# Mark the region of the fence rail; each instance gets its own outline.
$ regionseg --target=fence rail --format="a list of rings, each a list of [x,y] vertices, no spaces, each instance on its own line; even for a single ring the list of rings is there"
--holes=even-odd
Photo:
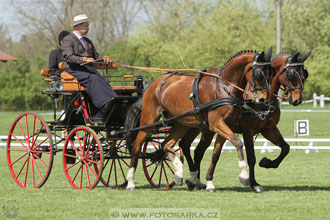
[[[319,101],[321,109],[322,107],[323,109],[325,105],[325,101],[330,101],[330,97],[325,97],[325,95],[323,94],[319,96],[315,93],[313,93],[313,99],[309,100],[305,100],[304,99],[303,104],[308,103],[313,103],[313,107],[316,108],[317,108],[317,105],[318,101]],[[282,104],[287,105],[289,105],[289,102],[282,102]]]
[[[285,138],[285,141],[289,144],[291,149],[295,149],[304,150],[306,154],[313,152],[319,152],[319,150],[330,150],[330,138]],[[255,147],[253,147],[257,150],[261,150],[261,153],[268,152],[270,152],[281,149],[277,146],[272,145],[267,139],[261,138],[259,138],[255,140]],[[231,144],[227,140],[224,145],[223,150],[225,152],[230,152],[236,148]],[[7,144],[7,140],[8,136],[0,136],[0,148],[5,148]],[[211,145],[208,149],[208,150],[212,150],[213,148],[214,143],[215,139],[214,138]],[[200,140],[199,139],[195,139],[193,145],[194,146],[196,146]],[[17,138],[21,140],[25,140],[23,136],[18,136]],[[64,143],[62,143],[57,146],[59,147],[63,147]],[[195,147],[191,147],[191,151],[195,149]],[[22,146],[18,143],[14,145],[20,146]],[[152,144],[149,148],[153,148]]]

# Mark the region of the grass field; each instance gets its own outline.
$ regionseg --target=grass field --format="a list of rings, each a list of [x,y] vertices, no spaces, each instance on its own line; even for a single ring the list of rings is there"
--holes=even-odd
[[[123,208],[127,210],[141,208],[187,208],[220,210],[220,219],[330,219],[330,173],[328,168],[330,164],[330,151],[322,150],[318,153],[305,154],[303,150],[292,150],[278,169],[267,170],[256,166],[256,180],[264,187],[265,192],[261,194],[256,194],[248,187],[241,186],[238,182],[239,169],[237,163],[237,155],[235,151],[223,153],[217,167],[214,178],[214,182],[217,192],[212,194],[204,191],[188,191],[185,185],[166,190],[153,189],[145,179],[140,161],[136,175],[137,191],[129,192],[123,189],[112,189],[106,188],[101,185],[90,191],[83,190],[79,191],[72,189],[64,175],[62,161],[62,156],[59,152],[55,157],[53,170],[46,184],[40,189],[21,189],[13,180],[9,172],[4,149],[0,147],[0,171],[1,175],[0,190],[0,203],[3,212],[7,204],[15,200],[15,204],[18,208],[18,219],[110,219],[110,209]],[[290,113],[284,112],[279,127],[284,137],[293,137],[293,119],[310,119],[311,136],[326,138],[330,137],[330,125],[328,120],[330,113]],[[7,135],[10,125],[19,113],[0,113],[0,119],[2,123],[0,130],[0,135]],[[205,175],[211,156],[211,152],[207,152],[202,163],[202,181],[205,182]],[[272,159],[278,156],[279,151],[263,154],[256,150],[257,162],[265,156]],[[6,215],[1,211],[0,219],[6,219]],[[47,120],[51,120],[52,115],[43,115]],[[185,164],[185,177],[188,177],[188,169]]]

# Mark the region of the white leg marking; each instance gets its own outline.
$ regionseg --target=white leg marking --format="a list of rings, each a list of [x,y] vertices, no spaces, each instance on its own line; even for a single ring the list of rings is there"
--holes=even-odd
[[[189,181],[195,185],[197,184],[198,180],[197,176],[198,172],[199,171],[193,171],[195,172],[190,172],[190,178],[188,178],[188,182]]]
[[[136,168],[133,167],[129,168],[129,170],[127,176],[127,182],[128,180],[127,188],[135,188],[134,179],[134,175],[135,169]]]
[[[241,169],[241,173],[240,173],[239,177],[243,179],[248,179],[249,177],[249,175],[247,169],[247,165],[245,161],[243,160],[238,162],[240,163],[238,164],[240,169]]]
[[[207,181],[207,186],[206,190],[213,189],[215,189],[215,186],[214,186],[212,181]]]
[[[174,166],[176,171],[175,170],[175,175],[181,178],[183,178],[183,165],[181,161],[180,161],[176,155],[175,156],[173,162]]]

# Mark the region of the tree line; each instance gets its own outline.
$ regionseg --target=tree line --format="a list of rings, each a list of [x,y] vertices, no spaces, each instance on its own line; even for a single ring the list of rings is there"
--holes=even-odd
[[[89,38],[93,40],[96,47],[102,54],[111,56],[113,60],[126,64],[140,66],[164,68],[208,68],[220,66],[236,52],[246,49],[265,50],[270,46],[276,47],[276,10],[274,0],[259,1],[243,0],[131,0],[96,0],[92,1],[78,0],[68,0],[50,1],[41,0],[32,2],[25,7],[21,7],[13,1],[12,6],[16,9],[22,24],[21,29],[27,33],[17,42],[12,41],[6,33],[7,28],[0,24],[0,49],[19,58],[18,62],[0,64],[1,85],[0,90],[0,110],[44,110],[52,107],[52,99],[40,93],[47,85],[40,75],[40,70],[47,68],[49,51],[58,46],[57,35],[62,29],[72,30],[72,21],[75,14],[86,13],[91,19]],[[304,98],[310,98],[314,92],[330,96],[330,61],[329,57],[330,51],[330,0],[282,0],[282,51],[290,53],[312,51],[311,57],[304,63],[309,72],[309,77],[305,85]],[[159,74],[121,68],[110,73],[116,75],[131,73],[136,74],[141,73],[150,81],[160,76]]]

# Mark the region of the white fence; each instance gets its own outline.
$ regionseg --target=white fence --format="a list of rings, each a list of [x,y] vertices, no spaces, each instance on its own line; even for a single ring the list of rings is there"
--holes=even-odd
[[[313,152],[319,152],[319,150],[330,150],[330,138],[285,138],[285,141],[289,144],[291,149],[296,149],[305,150],[306,155],[307,154]],[[255,142],[255,147],[253,147],[257,150],[261,150],[261,153],[268,152],[270,152],[281,149],[277,146],[272,145],[267,139],[258,138]],[[224,145],[223,150],[225,152],[230,152],[236,148],[232,145],[227,140]],[[0,136],[0,148],[5,148],[6,146],[8,136]],[[214,143],[215,139],[213,139],[211,146],[207,149],[212,151]],[[196,138],[193,145],[196,146],[200,140]],[[17,139],[24,140],[24,136],[21,136],[16,138],[19,138]],[[58,147],[63,147],[63,143]],[[19,142],[16,145],[20,146]],[[194,147],[192,147],[191,150],[194,150]]]
[[[319,96],[318,97],[316,93],[313,93],[313,99],[309,100],[307,100],[303,101],[303,105],[305,103],[313,103],[313,107],[316,108],[317,108],[317,105],[318,101],[319,101],[321,109],[322,107],[323,109],[325,105],[325,101],[330,101],[330,97],[325,97],[323,94]],[[282,102],[282,104],[286,105],[290,104],[287,102]]]

